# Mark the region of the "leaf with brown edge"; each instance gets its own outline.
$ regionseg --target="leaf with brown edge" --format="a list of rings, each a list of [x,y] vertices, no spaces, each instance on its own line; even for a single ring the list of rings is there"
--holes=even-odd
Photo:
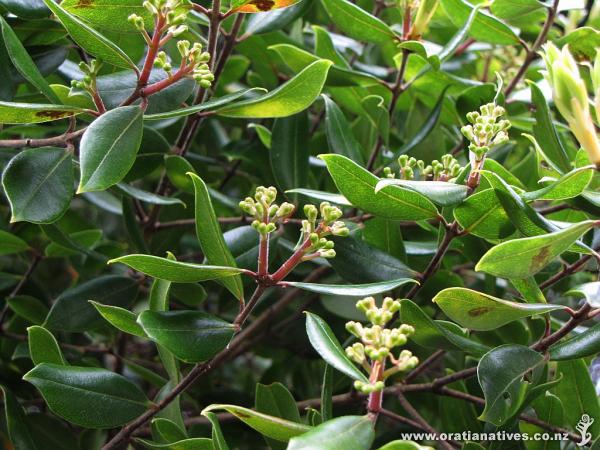
[[[288,7],[298,3],[299,0],[243,0],[241,1],[233,1],[231,10],[239,13],[259,13]]]

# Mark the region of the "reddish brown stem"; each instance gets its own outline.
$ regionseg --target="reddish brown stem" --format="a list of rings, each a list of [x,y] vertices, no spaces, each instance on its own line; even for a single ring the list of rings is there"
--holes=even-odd
[[[154,62],[159,49],[165,18],[161,13],[155,23],[155,27],[151,43],[148,48],[148,52],[141,72],[138,81],[138,88],[142,88],[145,87],[149,79]]]

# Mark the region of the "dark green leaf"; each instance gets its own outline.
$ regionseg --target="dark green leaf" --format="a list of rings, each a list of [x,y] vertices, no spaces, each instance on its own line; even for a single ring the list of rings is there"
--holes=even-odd
[[[26,421],[25,413],[14,394],[5,387],[0,384],[0,388],[3,393],[3,397],[6,421],[6,426],[10,440],[10,446],[16,450],[41,450],[42,447],[37,446],[32,436],[31,431]]]
[[[69,206],[74,192],[74,177],[70,151],[66,149],[47,147],[24,150],[16,155],[9,163],[4,171],[2,178],[2,184],[11,206],[12,215],[11,222],[26,221],[36,223],[53,223],[63,215]]]
[[[323,0],[323,5],[331,19],[338,27],[342,32],[352,38],[362,41],[377,43],[383,43],[394,42],[396,35],[388,25],[378,18],[370,14],[358,6],[346,0]]]
[[[453,213],[456,220],[464,230],[473,235],[487,239],[499,239],[504,238],[510,235],[514,232],[514,228],[504,209],[498,199],[494,189],[486,189],[469,196],[466,200],[455,208]]]
[[[30,248],[25,241],[11,233],[1,230],[0,231],[0,255],[6,255],[18,253],[26,251]]]
[[[243,269],[239,269],[232,267],[226,267],[205,265],[180,262],[149,255],[133,254],[111,260],[109,263],[122,263],[127,265],[136,270],[152,277],[179,283],[191,283],[233,276],[243,272]]]
[[[63,356],[58,344],[54,336],[49,331],[42,327],[38,326],[32,326],[27,329],[29,350],[32,361],[36,365],[43,363],[49,363],[59,365],[67,365],[67,363]]]
[[[533,377],[539,378],[539,369],[545,362],[544,357],[537,352],[526,347],[518,345],[503,345],[492,350],[481,358],[478,367],[478,378],[486,400],[485,408],[480,419],[498,426],[502,425],[520,409],[530,385],[529,381],[523,379],[533,371]]]
[[[38,299],[27,295],[18,295],[10,297],[6,300],[9,307],[18,315],[24,318],[35,325],[39,325],[43,323],[48,313],[48,307]]]
[[[396,186],[413,190],[423,195],[436,204],[443,206],[448,206],[455,205],[461,202],[466,198],[468,191],[467,186],[447,182],[435,181],[419,181],[395,179],[381,179],[377,184],[374,191],[377,193],[388,186]]]
[[[354,364],[347,356],[331,329],[323,319],[313,313],[306,312],[306,329],[310,342],[313,347],[327,363],[354,380],[359,380],[364,382],[368,382],[367,378]]]
[[[396,187],[389,187],[376,194],[375,189],[379,179],[375,176],[346,157],[341,155],[329,154],[320,156],[326,163],[329,171],[336,185],[342,194],[355,206],[367,212],[372,213],[380,217],[395,220],[421,220],[436,217],[438,213],[434,204],[424,196],[412,190]]]
[[[549,350],[551,359],[554,360],[571,360],[591,356],[600,352],[600,324],[597,324],[584,331],[580,332],[570,339],[558,343],[551,346]]]
[[[313,449],[326,450],[369,450],[375,438],[373,423],[368,416],[343,416],[323,423],[306,433],[290,440],[287,450],[309,450]]]
[[[205,313],[194,311],[169,311],[163,312],[143,311],[138,318],[138,322],[146,333],[152,340],[165,348],[178,358],[186,362],[193,362],[206,361],[214,356],[227,346],[234,333],[234,327],[229,323]]]
[[[109,111],[96,120],[88,127],[83,135],[80,145],[81,177],[77,193],[104,190],[121,181],[133,166],[141,142],[143,130],[142,109],[137,106],[126,106]]]
[[[123,308],[117,307],[118,306],[104,305],[93,301],[89,301],[103,318],[116,328],[124,332],[144,338],[147,337],[143,329],[137,322],[137,315]]]
[[[323,95],[324,102],[326,108],[325,123],[328,141],[330,150],[335,153],[343,155],[360,164],[364,164],[364,158],[360,144],[354,136],[349,123],[341,110],[330,97]]]

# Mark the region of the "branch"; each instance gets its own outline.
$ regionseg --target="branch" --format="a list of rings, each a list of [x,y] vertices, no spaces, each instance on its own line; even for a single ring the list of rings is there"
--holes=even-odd
[[[541,31],[532,47],[528,49],[526,57],[518,72],[507,87],[505,92],[505,96],[508,97],[516,87],[523,77],[536,56],[538,51],[545,42],[556,17],[558,8],[559,0],[554,0],[552,6],[548,8],[548,15]]]
[[[34,148],[48,146],[67,146],[68,142],[82,135],[87,127],[85,127],[79,130],[65,133],[61,135],[48,138],[34,139],[24,138],[26,139],[12,139],[0,140],[0,148],[22,148],[29,147]]]

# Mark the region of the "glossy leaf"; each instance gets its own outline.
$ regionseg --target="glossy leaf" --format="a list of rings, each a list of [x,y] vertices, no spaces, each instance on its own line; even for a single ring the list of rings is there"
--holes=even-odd
[[[398,441],[393,441],[379,448],[378,450],[428,450],[431,448],[422,446],[415,442],[411,441],[397,440]],[[463,450],[465,450],[468,448],[465,446],[463,446]],[[468,450],[476,450],[470,448]]]
[[[308,108],[320,94],[330,68],[333,63],[327,60],[319,60],[310,65],[287,82],[270,92],[258,98],[231,104],[217,110],[217,114],[228,117],[247,118],[275,118],[291,116]]]
[[[14,394],[4,386],[0,385],[2,391],[6,422],[6,426],[11,446],[16,450],[41,450],[42,448],[38,446],[32,436],[30,428],[27,423],[25,413]]]
[[[395,38],[395,34],[391,28],[381,20],[367,12],[358,6],[346,0],[323,0],[323,5],[331,19],[343,33],[352,38],[362,41],[376,43],[382,43],[393,42]]]
[[[204,111],[210,111],[230,103],[251,93],[265,92],[265,90],[260,88],[253,88],[249,89],[243,90],[214,99],[196,105],[165,112],[144,115],[144,120],[160,120],[187,116]]]
[[[512,29],[494,17],[482,11],[478,11],[474,21],[470,28],[470,35],[478,41],[487,42],[493,44],[508,45],[518,43],[519,38]],[[441,4],[444,9],[454,24],[459,27],[465,22],[473,10],[473,6],[465,0],[441,0]]]
[[[0,101],[0,123],[7,124],[28,124],[48,122],[70,117],[84,112],[84,110],[77,107],[62,105],[39,104],[31,103],[13,103]]]
[[[181,205],[185,207],[185,203],[181,200],[177,198],[169,197],[160,195],[140,189],[131,185],[123,183],[117,183],[116,187],[121,191],[131,197],[141,201],[147,203],[155,205]]]
[[[600,282],[590,282],[582,285],[577,286],[565,293],[568,295],[585,298],[587,303],[594,308],[600,308]]]
[[[227,346],[234,333],[234,327],[229,323],[205,313],[197,311],[168,311],[164,312],[144,311],[138,316],[138,322],[150,339],[167,349],[178,358],[186,362],[194,362],[205,361],[211,358]]]
[[[501,299],[479,292],[463,288],[450,288],[442,290],[431,300],[436,303],[448,317],[460,325],[473,330],[481,331],[492,330],[518,319],[548,312],[564,309],[561,305],[536,304],[532,303],[520,303]]]
[[[202,411],[202,415],[217,410],[225,410],[239,419],[258,432],[265,436],[278,441],[286,442],[296,436],[303,434],[311,429],[309,426],[260,413],[254,410],[234,405],[218,404],[214,404],[209,406]]]
[[[486,402],[485,407],[480,419],[498,426],[502,425],[520,409],[531,382],[523,380],[527,374],[533,372],[534,381],[540,374],[538,369],[545,363],[542,355],[535,351],[523,346],[509,344],[495,348],[481,358],[478,367],[478,379],[484,394]]]
[[[565,251],[587,231],[596,224],[592,221],[584,221],[559,231],[545,235],[512,240],[498,245],[489,250],[480,260],[475,269],[501,277],[515,279],[521,279],[529,277],[540,271],[553,259]]]
[[[319,157],[324,160],[331,175],[340,192],[356,207],[380,217],[395,220],[420,220],[437,217],[437,210],[434,204],[424,196],[412,190],[396,187],[387,187],[376,194],[374,190],[379,180],[378,178],[349,159],[341,155],[327,154]]]
[[[187,173],[192,180],[195,192],[195,214],[196,234],[200,243],[203,253],[209,264],[236,268],[236,262],[225,242],[222,231],[218,222],[206,184],[201,178],[192,173]],[[220,281],[238,300],[242,301],[244,296],[242,280],[240,275],[234,275]]]
[[[342,111],[330,97],[323,95],[326,111],[325,122],[327,137],[329,148],[332,152],[346,156],[350,159],[360,164],[364,164],[364,158],[360,144],[354,136],[350,125]]]
[[[93,122],[86,130],[81,140],[80,149],[81,176],[78,189],[78,193],[104,190],[122,180],[133,165],[141,142],[143,130],[142,111],[139,106],[126,106],[109,111]]]
[[[324,320],[317,315],[307,312],[306,315],[306,329],[310,342],[313,347],[327,363],[354,380],[358,380],[364,382],[368,382],[366,377],[354,364],[346,355],[344,350],[330,328]]]
[[[233,276],[244,270],[231,267],[214,266],[180,262],[149,255],[133,254],[111,260],[109,263],[123,263],[136,270],[152,277],[179,283],[191,283]]]
[[[298,423],[302,423],[295,399],[285,386],[280,383],[275,383],[268,385],[258,383],[256,386],[255,403],[257,411],[261,413]],[[265,439],[268,445],[272,450],[276,450],[280,448],[284,448],[285,444],[266,437]]]
[[[12,213],[11,222],[25,221],[35,223],[53,223],[63,215],[69,206],[74,192],[74,179],[71,152],[65,149],[50,147],[24,150],[16,155],[8,164],[3,172],[2,183],[10,204]]]
[[[417,344],[427,348],[442,349],[454,351],[464,351],[475,355],[480,356],[489,351],[488,347],[464,336],[459,327],[453,324],[446,322],[433,320],[418,306],[410,300],[401,300],[401,316],[402,322],[410,325],[415,328],[415,334],[410,338]]]
[[[309,134],[309,126],[308,115],[305,113],[300,113],[293,116],[277,119],[273,125],[271,149],[269,153],[272,170],[278,187],[283,191],[287,189],[304,186],[307,184],[309,172],[309,150],[308,146]]]
[[[600,324],[596,324],[588,329],[577,334],[573,337],[555,344],[549,348],[550,356],[552,360],[572,360],[580,358],[583,358],[594,355],[600,352]]]
[[[204,414],[211,423],[212,425],[212,438],[214,450],[230,450],[226,442],[223,434],[216,414],[211,412],[208,412]]]
[[[397,186],[415,191],[425,196],[430,200],[435,203],[442,206],[449,206],[457,204],[466,198],[468,191],[467,186],[447,182],[433,181],[419,181],[395,179],[381,179],[375,187],[376,194],[388,186]]]
[[[40,326],[32,326],[27,329],[29,350],[31,358],[34,364],[48,363],[60,365],[67,365],[67,363],[63,356],[55,337],[47,330]]]
[[[7,52],[10,57],[12,63],[22,76],[24,77],[49,100],[56,105],[61,103],[56,95],[40,72],[32,59],[25,49],[15,33],[4,18],[0,17],[0,29]]]
[[[97,58],[115,66],[125,68],[134,68],[135,65],[123,50],[118,47],[111,41],[77,17],[67,11],[53,0],[45,0],[43,1],[62,23],[74,41],[89,53]]]
[[[105,275],[66,290],[56,299],[44,323],[44,327],[54,331],[85,332],[104,322],[94,307],[88,301],[93,300],[101,304],[128,307],[134,300],[137,294],[138,285],[135,279],[113,275]]]
[[[453,210],[454,217],[463,229],[473,235],[487,239],[500,239],[509,236],[514,232],[514,228],[506,212],[499,201],[497,197],[494,189],[485,189],[470,196]]]
[[[36,325],[39,325],[43,323],[50,309],[41,301],[33,297],[25,295],[16,295],[6,299],[8,305],[12,311],[19,316]]]
[[[417,283],[417,281],[409,278],[402,278],[400,279],[387,281],[376,283],[357,285],[342,285],[324,284],[300,282],[285,282],[285,286],[290,286],[312,292],[331,295],[364,297],[391,291],[400,286],[410,283]]]
[[[142,328],[137,322],[137,315],[123,308],[109,305],[104,305],[93,301],[90,302],[102,317],[117,329],[130,334],[145,338],[146,334]]]
[[[589,167],[575,169],[569,172],[547,186],[538,190],[531,192],[526,192],[521,197],[528,201],[537,200],[564,200],[576,197],[582,194],[591,181],[593,176],[594,170]]]
[[[344,416],[325,422],[306,433],[290,440],[287,450],[306,450],[310,449],[331,450],[369,450],[375,438],[373,423],[368,416]]]
[[[335,194],[327,192],[309,189],[301,189],[291,189],[286,191],[286,193],[295,193],[303,195],[311,199],[319,201],[326,201],[337,205],[344,206],[352,206],[350,202],[343,196],[339,194]]]
[[[41,393],[49,407],[55,414],[76,425],[88,428],[111,428],[122,425],[142,414],[148,406],[148,401],[140,389],[133,383],[122,376],[104,369],[84,367],[67,366],[43,363],[35,367],[22,377],[27,381],[33,384]],[[86,414],[80,413],[86,410]]]

